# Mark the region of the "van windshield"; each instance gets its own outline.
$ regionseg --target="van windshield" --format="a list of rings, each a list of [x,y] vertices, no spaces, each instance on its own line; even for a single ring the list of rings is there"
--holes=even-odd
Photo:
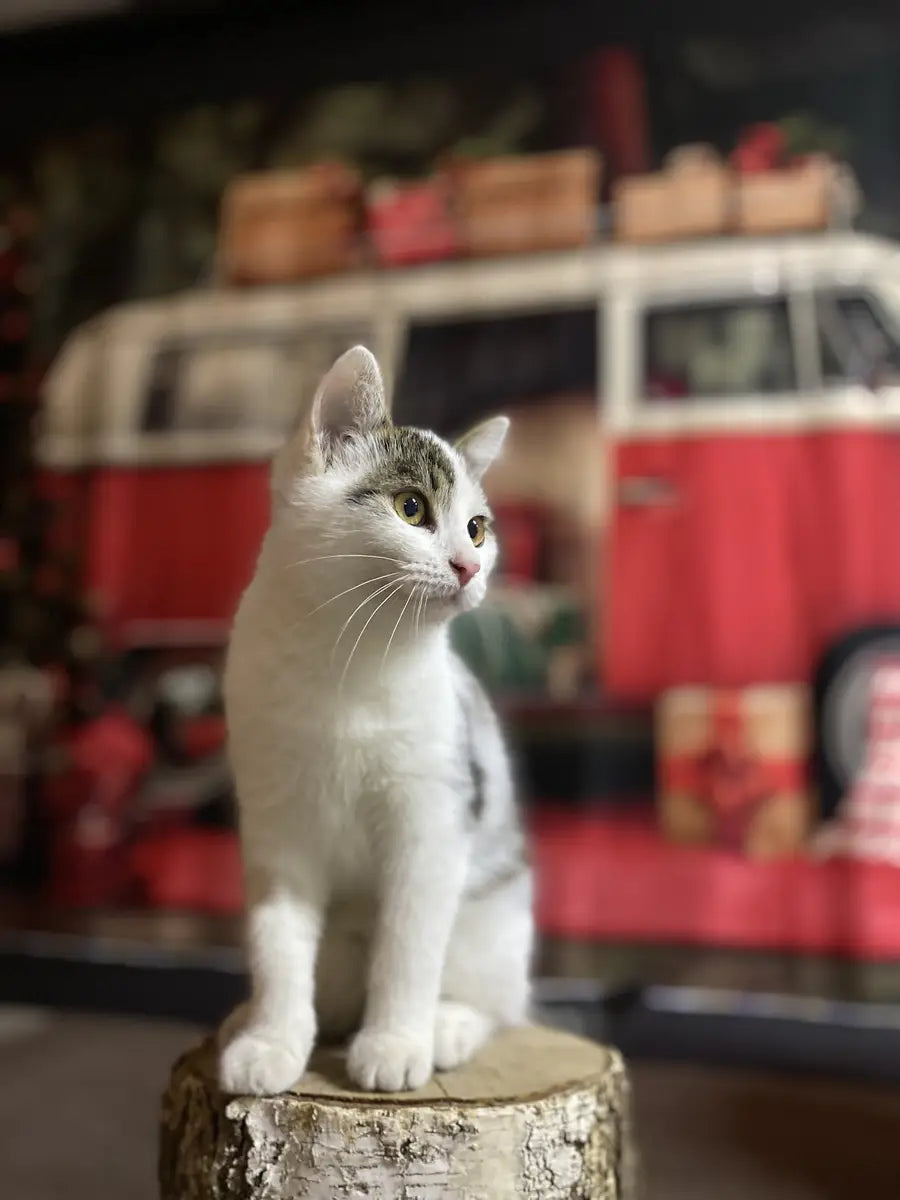
[[[870,388],[893,387],[900,384],[900,291],[881,284],[876,292],[848,289],[819,292],[816,303],[822,355],[822,370],[824,382],[831,385],[859,385]]]

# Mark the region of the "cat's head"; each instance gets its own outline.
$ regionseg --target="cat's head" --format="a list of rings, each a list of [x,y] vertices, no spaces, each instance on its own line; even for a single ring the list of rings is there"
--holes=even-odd
[[[368,605],[383,603],[385,614],[396,613],[409,600],[408,612],[432,621],[475,607],[484,598],[487,580],[496,562],[498,549],[492,514],[481,486],[482,476],[500,450],[510,422],[502,416],[481,423],[452,446],[431,432],[391,424],[380,370],[371,352],[358,345],[340,357],[324,378],[300,427],[278,456],[272,473],[275,504],[273,528],[278,531],[280,547],[317,586],[325,604],[329,590],[335,597],[344,588],[352,589],[346,600],[360,600],[379,589]]]

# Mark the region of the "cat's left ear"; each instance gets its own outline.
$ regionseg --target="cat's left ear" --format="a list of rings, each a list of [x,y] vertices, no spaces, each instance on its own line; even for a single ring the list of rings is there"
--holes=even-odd
[[[358,344],[339,357],[324,377],[313,400],[311,416],[313,434],[327,463],[340,446],[381,427],[389,420],[384,386],[379,366],[371,351]]]
[[[483,422],[476,426],[457,441],[456,448],[465,461],[469,473],[476,482],[480,481],[485,472],[500,452],[510,425],[509,417],[498,416]]]

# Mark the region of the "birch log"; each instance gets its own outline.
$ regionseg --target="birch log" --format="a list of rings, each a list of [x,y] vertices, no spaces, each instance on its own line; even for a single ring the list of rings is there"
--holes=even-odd
[[[532,1027],[499,1034],[467,1067],[437,1076],[421,1090],[397,1096],[369,1095],[350,1089],[339,1051],[318,1050],[307,1073],[289,1093],[267,1099],[222,1096],[215,1082],[215,1049],[210,1041],[188,1052],[176,1063],[163,1101],[160,1154],[161,1200],[444,1200],[629,1200],[632,1193],[628,1116],[628,1080],[618,1052],[561,1032]]]

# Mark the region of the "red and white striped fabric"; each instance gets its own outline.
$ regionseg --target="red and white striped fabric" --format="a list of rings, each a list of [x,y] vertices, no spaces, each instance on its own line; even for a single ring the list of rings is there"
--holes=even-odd
[[[885,861],[900,865],[900,657],[882,661],[873,672],[869,692],[868,730],[863,765],[843,803],[840,819],[842,850],[853,857]]]

